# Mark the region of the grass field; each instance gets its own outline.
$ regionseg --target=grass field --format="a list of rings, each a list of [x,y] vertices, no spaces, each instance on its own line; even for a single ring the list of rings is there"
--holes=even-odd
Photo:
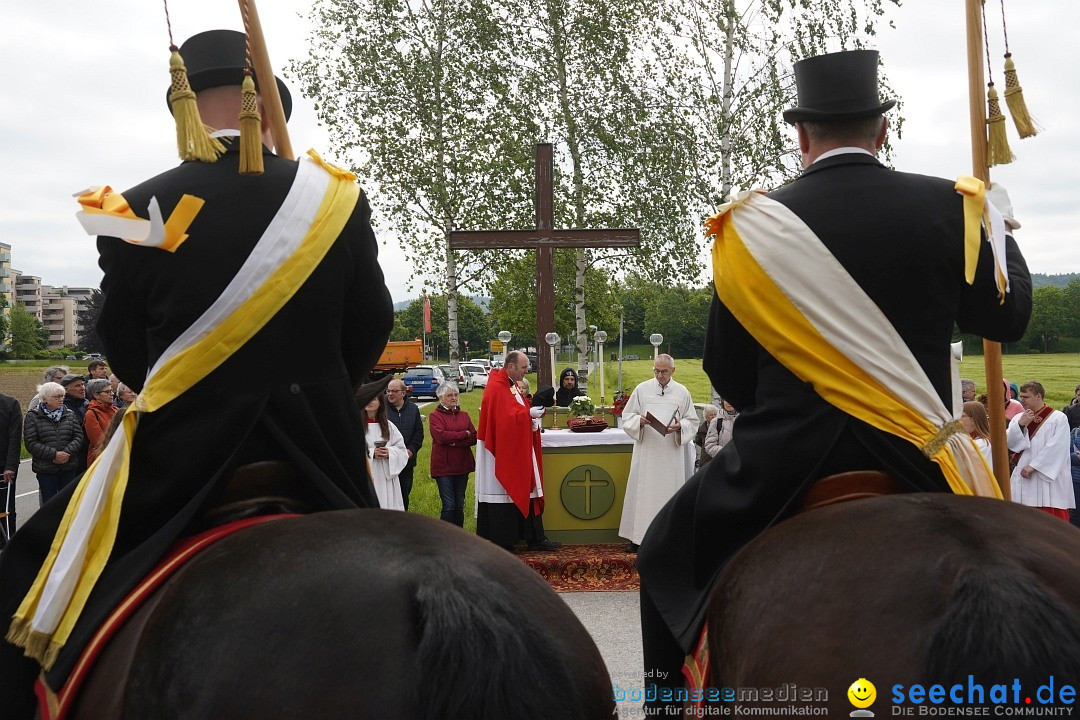
[[[1019,384],[1034,379],[1043,383],[1047,390],[1047,403],[1059,409],[1073,398],[1074,387],[1080,382],[1080,353],[1043,355],[1006,355],[1003,359],[1004,376]],[[438,518],[441,507],[437,489],[430,476],[430,435],[420,451],[414,477],[414,486],[410,498],[410,510]],[[0,392],[16,397],[25,408],[40,378],[41,368],[53,364],[47,360],[27,366],[0,365]],[[677,359],[675,379],[687,387],[695,401],[700,403],[709,402],[710,386],[699,359]],[[651,345],[647,349],[636,347],[623,349],[626,354],[637,352],[644,360],[623,362],[623,387],[629,392],[641,381],[652,378]],[[974,379],[981,393],[985,391],[985,374],[982,356],[971,356],[960,364],[960,376]],[[618,363],[604,362],[605,400],[609,405],[618,385]],[[461,407],[477,423],[482,390],[461,394]],[[473,477],[469,479],[466,502],[466,528],[475,532]],[[599,402],[599,383],[596,377],[591,383],[590,395]],[[425,417],[435,408],[434,402],[420,410]],[[529,376],[530,385],[536,389],[536,378],[535,374]],[[561,361],[556,368],[560,371],[571,364]]]
[[[1058,410],[1072,399],[1075,386],[1080,383],[1080,354],[1052,354],[1048,355],[1006,355],[1003,359],[1004,376],[1019,385],[1029,380],[1039,380],[1047,389],[1047,402]],[[419,454],[410,501],[410,510],[435,517],[439,516],[441,505],[436,486],[430,477],[430,437],[428,437]],[[700,359],[677,359],[675,379],[687,387],[696,403],[709,402],[710,384],[702,368]],[[640,353],[645,360],[623,362],[623,387],[629,392],[639,383],[652,377],[651,346],[649,354]],[[971,356],[960,363],[960,375],[976,381],[980,393],[985,391],[985,372],[983,356]],[[618,363],[605,362],[605,400],[609,405],[617,387]],[[461,407],[477,422],[482,389],[461,394]],[[470,476],[466,499],[466,529],[475,532],[473,476]],[[590,397],[599,402],[599,378],[591,382]],[[421,410],[425,418],[436,405],[432,403]],[[528,377],[531,387],[536,388],[536,377],[534,373]],[[559,371],[569,364],[561,363],[556,366]]]

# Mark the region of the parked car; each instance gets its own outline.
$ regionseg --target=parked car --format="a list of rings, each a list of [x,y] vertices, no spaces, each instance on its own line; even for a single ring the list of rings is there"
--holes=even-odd
[[[623,355],[622,360],[626,361],[641,360],[640,356],[636,354]]]
[[[492,356],[491,363],[491,368],[502,368],[504,359],[503,354],[500,353]]]
[[[474,358],[467,361],[470,364],[474,364],[481,365],[486,371],[490,371],[492,367],[491,361],[486,357],[481,357],[479,358]]]
[[[461,369],[457,377],[456,384],[459,392],[467,392],[472,390],[474,386],[469,375]],[[440,365],[439,368],[447,378],[453,377],[452,365]],[[459,369],[462,367],[459,362]]]
[[[469,376],[473,387],[486,388],[488,376],[488,371],[483,365],[476,363],[464,363],[460,365],[463,372]]]
[[[409,369],[402,378],[409,391],[410,396],[415,398],[420,396],[435,398],[437,388],[446,380],[446,376],[438,366],[427,366],[421,365]]]

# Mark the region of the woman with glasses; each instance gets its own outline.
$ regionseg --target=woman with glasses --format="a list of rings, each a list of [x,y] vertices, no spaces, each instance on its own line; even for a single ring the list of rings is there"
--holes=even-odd
[[[76,414],[64,404],[65,390],[59,383],[47,382],[37,388],[41,403],[25,417],[24,438],[25,445],[32,458],[32,470],[37,474],[41,503],[45,504],[66,485],[75,479],[78,473],[78,454],[85,442],[83,429]]]
[[[455,384],[445,383],[438,388],[437,393],[440,403],[429,416],[430,431],[432,438],[430,465],[430,474],[437,484],[442,505],[441,519],[463,528],[466,489],[469,475],[475,468],[475,461],[471,448],[477,444],[476,430],[468,413],[459,408],[459,392]]]
[[[87,460],[88,465],[93,462],[102,451],[104,446],[104,437],[117,408],[114,403],[114,392],[109,379],[91,379],[86,385],[89,402],[84,419],[84,427],[89,445]]]

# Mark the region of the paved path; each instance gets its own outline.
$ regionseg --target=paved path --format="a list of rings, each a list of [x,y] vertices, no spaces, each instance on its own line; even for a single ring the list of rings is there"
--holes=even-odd
[[[27,520],[40,506],[38,491],[38,485],[36,475],[32,472],[30,458],[20,462],[19,468],[16,478],[16,523],[17,527]]]
[[[641,690],[643,664],[639,612],[639,592],[570,592],[559,594],[583,623],[597,645],[606,664],[613,684],[625,692],[630,689]],[[617,703],[620,718],[642,718],[642,703],[625,700]]]

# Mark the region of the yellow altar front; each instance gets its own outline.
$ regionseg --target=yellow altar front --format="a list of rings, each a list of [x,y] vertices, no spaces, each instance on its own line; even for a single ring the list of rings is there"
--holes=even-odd
[[[620,542],[618,531],[633,449],[633,440],[619,428],[592,433],[578,433],[567,430],[548,428],[542,433],[545,506],[543,521],[548,538],[566,543],[583,544]]]

